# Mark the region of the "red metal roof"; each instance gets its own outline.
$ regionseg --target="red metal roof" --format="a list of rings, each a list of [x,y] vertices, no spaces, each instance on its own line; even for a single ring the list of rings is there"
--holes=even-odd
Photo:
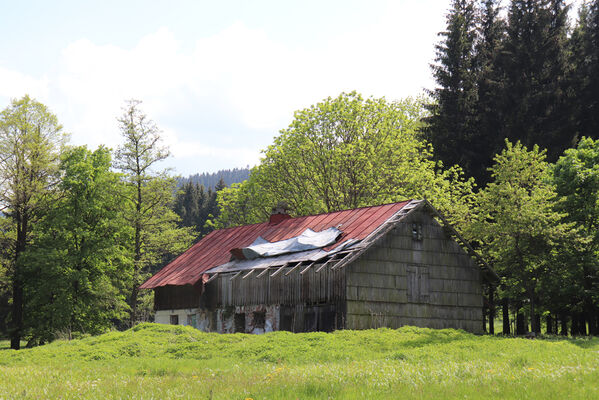
[[[335,244],[326,249],[333,249],[339,244],[349,239],[362,240],[407,204],[409,201],[315,215],[286,219],[278,223],[272,223],[268,222],[222,229],[213,231],[145,282],[140,288],[147,289],[170,285],[177,285],[196,284],[201,278],[203,272],[229,261],[231,256],[230,249],[249,246],[259,236],[271,242],[293,238],[301,234],[305,229],[309,228],[315,231],[321,231],[330,227],[338,227],[343,233]]]

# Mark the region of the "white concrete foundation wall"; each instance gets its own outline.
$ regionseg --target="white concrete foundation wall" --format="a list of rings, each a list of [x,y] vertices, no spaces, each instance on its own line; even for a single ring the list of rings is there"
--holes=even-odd
[[[159,310],[155,312],[154,322],[162,324],[171,324],[171,316],[178,315],[178,325],[192,326],[197,329],[198,325],[198,315],[199,310],[196,308],[191,309],[186,309],[164,310]]]

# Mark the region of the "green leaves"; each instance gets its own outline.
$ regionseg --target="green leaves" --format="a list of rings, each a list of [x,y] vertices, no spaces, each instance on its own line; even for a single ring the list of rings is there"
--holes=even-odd
[[[76,332],[99,333],[111,328],[112,320],[122,318],[127,306],[119,292],[122,281],[125,277],[123,259],[124,253],[123,238],[132,236],[125,223],[120,205],[122,187],[119,175],[111,171],[110,151],[102,146],[93,152],[83,147],[66,148],[62,154],[60,168],[62,179],[59,186],[60,192],[53,199],[53,204],[34,231],[36,239],[24,256],[27,281],[27,299],[26,310],[27,322],[35,341],[48,341],[53,339],[56,332]]]
[[[364,99],[358,93],[343,93],[336,98],[328,98],[308,108],[296,112],[293,122],[275,138],[274,143],[265,150],[260,165],[253,169],[249,179],[240,185],[221,191],[218,196],[221,213],[216,225],[223,226],[266,221],[272,207],[281,201],[286,202],[295,215],[306,215],[385,203],[414,198],[427,198],[457,221],[463,220],[467,213],[467,204],[471,201],[473,181],[464,181],[459,168],[442,171],[431,158],[433,148],[420,138],[421,118],[425,113],[420,100],[409,99],[396,102],[373,98]]]
[[[169,150],[161,144],[160,132],[154,123],[140,109],[141,101],[131,100],[127,104],[119,121],[124,142],[117,150],[115,165],[123,173],[124,193],[121,200],[125,218],[132,231],[131,236],[124,244],[131,259],[130,279],[126,283],[129,292],[128,301],[130,308],[130,326],[140,319],[149,320],[150,306],[147,292],[140,295],[138,287],[154,272],[165,263],[184,250],[191,244],[193,237],[191,228],[178,228],[179,217],[172,211],[171,206],[175,189],[175,180],[164,171],[155,171],[156,164],[168,157]]]

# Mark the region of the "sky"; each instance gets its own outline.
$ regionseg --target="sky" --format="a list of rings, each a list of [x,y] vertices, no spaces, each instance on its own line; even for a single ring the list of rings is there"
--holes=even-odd
[[[385,97],[389,100],[421,95],[424,89],[434,87],[429,66],[433,59],[437,33],[444,29],[449,0],[364,0],[212,1],[188,0],[20,1],[0,0],[0,109],[26,94],[47,105],[71,136],[71,145],[87,145],[91,150],[102,144],[115,149],[122,142],[117,120],[127,99],[142,100],[141,108],[159,127],[172,155],[162,164],[182,176],[258,164],[261,153],[279,132],[291,123],[294,111],[306,108],[325,98],[354,90],[365,96]]]

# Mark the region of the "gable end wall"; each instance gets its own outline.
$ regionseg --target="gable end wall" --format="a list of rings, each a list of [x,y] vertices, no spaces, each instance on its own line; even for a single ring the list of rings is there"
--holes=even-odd
[[[482,283],[480,270],[468,255],[426,211],[415,211],[351,265],[347,266],[346,285],[346,329],[365,329],[385,326],[395,328],[406,325],[436,328],[457,328],[476,333],[482,333]],[[421,275],[426,287],[419,288],[423,293],[414,293],[414,278]],[[421,226],[422,240],[414,240],[412,232],[414,222]]]

